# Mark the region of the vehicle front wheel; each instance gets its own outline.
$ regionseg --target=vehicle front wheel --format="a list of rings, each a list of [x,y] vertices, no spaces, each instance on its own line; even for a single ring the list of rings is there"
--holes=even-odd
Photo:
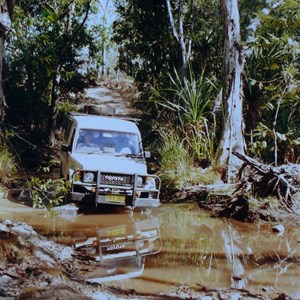
[[[60,166],[60,178],[64,178],[62,170],[62,166]]]
[[[68,191],[65,195],[64,200],[64,204],[66,205],[70,203],[71,201],[70,197],[70,193]]]

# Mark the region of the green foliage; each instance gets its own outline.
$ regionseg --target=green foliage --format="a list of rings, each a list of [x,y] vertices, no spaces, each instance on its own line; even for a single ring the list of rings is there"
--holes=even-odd
[[[163,71],[170,69],[171,61],[176,54],[172,49],[174,49],[171,37],[168,31],[168,26],[167,13],[165,8],[164,1],[160,0],[150,1],[124,0],[118,0],[116,3],[116,11],[119,17],[114,23],[113,29],[114,31],[114,41],[120,46],[118,62],[118,67],[128,75],[133,77],[140,86],[154,82],[157,77],[158,79]]]
[[[31,194],[33,201],[33,208],[45,209],[50,212],[51,212],[53,208],[63,203],[66,196],[70,189],[70,182],[64,180],[64,178],[56,179],[49,178],[45,179],[38,177],[31,177],[27,184]],[[42,173],[49,173],[51,169],[56,163],[54,160],[50,160],[47,166],[37,168],[37,172]]]
[[[250,24],[256,16],[257,12],[259,12],[267,6],[267,1],[265,0],[240,0],[238,1],[239,5],[240,25],[242,33],[242,40],[246,40],[247,38],[248,31],[247,29]]]
[[[163,86],[167,79],[167,74],[174,69],[179,69],[181,65],[181,58],[179,46],[173,35],[170,25],[165,0],[146,1],[132,0],[117,0],[115,5],[119,17],[114,23],[114,41],[121,46],[119,49],[118,67],[127,74],[133,77],[141,90],[147,91],[149,86]],[[208,1],[200,0],[191,5],[191,2],[184,2],[185,7],[183,16],[184,26],[184,32],[186,37],[191,37],[192,41],[192,54],[191,67],[197,72],[201,72],[204,68],[208,74],[220,77],[222,67],[221,66],[222,62],[220,52],[222,48],[221,25],[221,20],[219,12],[219,0]],[[172,5],[174,9],[175,24],[177,21],[176,7],[178,7],[178,1],[172,1]]]
[[[186,180],[191,179],[191,168],[194,164],[207,166],[214,161],[216,121],[211,111],[217,89],[209,78],[214,78],[214,82],[221,78],[222,62],[222,56],[219,51],[222,47],[222,39],[221,20],[219,12],[219,1],[210,1],[198,0],[192,7],[191,2],[185,2],[183,18],[185,36],[192,38],[191,58],[187,81],[183,83],[180,75],[175,71],[172,76],[167,75],[181,67],[181,58],[179,46],[172,33],[164,0],[148,1],[126,0],[116,1],[116,6],[119,17],[114,24],[114,40],[121,46],[118,65],[120,69],[133,77],[138,84],[139,90],[146,93],[141,95],[142,110],[152,109],[153,116],[160,116],[155,126],[161,128],[160,132],[166,132],[166,135],[161,135],[162,145],[159,149],[160,162],[162,170],[161,175],[171,185],[179,187]],[[171,1],[174,9],[175,24],[177,20],[177,13],[178,1]],[[171,144],[180,155],[174,162],[170,163],[170,157],[177,157],[176,153],[172,153]],[[166,128],[165,119],[170,122]],[[155,90],[150,88],[156,86]]]
[[[247,57],[246,72],[247,85],[245,91],[248,108],[246,119],[246,127],[247,135],[251,144],[251,150],[260,157],[263,152],[264,158],[268,161],[272,161],[274,154],[274,149],[275,137],[279,143],[279,162],[283,162],[285,155],[285,148],[293,144],[300,136],[299,108],[300,108],[300,73],[299,53],[300,47],[298,34],[300,27],[300,5],[298,1],[291,0],[287,0],[275,6],[271,7],[268,14],[261,13],[257,15],[260,21],[260,25],[254,34],[253,39],[248,44],[251,54]],[[260,134],[262,126],[268,129],[267,137]],[[276,134],[270,132],[275,130]],[[297,151],[300,150],[297,145]]]
[[[172,124],[173,128],[176,128],[177,133],[180,137],[185,148],[189,153],[195,162],[205,162],[206,165],[214,162],[215,148],[215,144],[216,124],[214,116],[211,112],[212,104],[212,100],[215,96],[216,89],[213,83],[205,77],[203,72],[198,80],[190,70],[188,79],[183,84],[177,72],[174,77],[170,76],[171,88],[155,91],[153,98],[156,107],[162,106],[165,112]]]
[[[60,126],[61,126],[64,121],[65,121],[67,116],[72,112],[76,111],[76,106],[71,102],[68,101],[64,102],[60,102],[58,105],[57,121],[57,125]]]
[[[15,158],[6,146],[1,146],[0,149],[0,185],[6,186],[11,178],[11,177],[17,170],[17,164]]]
[[[278,198],[269,196],[270,197],[265,198],[261,198],[250,196],[249,199],[249,205],[254,208],[261,209],[267,209],[278,210],[280,207],[280,201]]]
[[[164,186],[169,189],[181,189],[186,184],[195,184],[199,183],[206,184],[211,184],[216,182],[220,177],[220,173],[212,167],[204,170],[195,164],[195,154],[192,155],[188,146],[194,151],[200,147],[195,143],[199,141],[198,139],[193,145],[187,145],[186,141],[181,138],[179,130],[171,130],[167,127],[161,130],[161,141],[158,147],[160,157],[159,162],[159,169],[158,173]]]
[[[276,139],[279,145],[279,151],[283,156],[280,162],[286,163],[287,161],[294,162],[300,162],[295,158],[299,156],[298,155],[297,147],[298,149],[300,145],[300,137],[296,137],[299,135],[293,131],[289,131],[284,134],[274,131],[262,123],[259,123],[257,127],[253,131],[253,135],[254,141],[249,143],[248,149],[251,154],[258,157],[262,160],[268,160],[268,158],[271,163],[273,160],[273,155],[271,158],[271,153],[274,152],[274,139]],[[289,153],[292,149],[293,153]]]
[[[274,150],[269,148],[270,146],[272,149],[273,145],[272,144],[273,140],[272,138],[273,134],[272,130],[268,128],[263,124],[259,123],[253,134],[255,142],[249,143],[249,147],[248,149],[250,153],[262,159],[264,155],[267,150]]]
[[[213,121],[209,122],[206,118],[202,118],[200,122],[197,123],[197,126],[194,126],[191,124],[183,129],[182,135],[184,136],[185,145],[194,161],[199,163],[204,166],[209,165],[216,165],[215,159],[215,155],[216,147],[215,143],[216,131],[216,124],[214,116]]]
[[[66,194],[69,190],[70,186],[69,182],[67,182],[63,179],[41,179],[36,177],[32,177],[28,184],[32,195],[34,208],[40,208],[47,209],[47,211],[51,211],[54,207],[60,205],[63,201]]]
[[[85,71],[88,63],[95,64],[95,54],[99,48],[96,32],[89,29],[86,23],[82,23],[86,15],[92,14],[92,10],[89,6],[90,0],[78,0],[71,2],[65,0],[52,2],[49,6],[47,1],[17,1],[15,7],[11,35],[8,40],[6,60],[7,66],[7,73],[4,84],[6,98],[9,108],[7,112],[6,121],[11,124],[21,126],[28,132],[35,130],[46,130],[51,113],[50,106],[52,87],[52,77],[55,72],[59,78],[59,98],[62,102],[69,98],[71,93],[75,95],[83,90],[88,83],[89,74]],[[83,58],[82,54],[85,48],[90,50]]]
[[[193,165],[193,162],[180,137],[176,135],[176,132],[161,132],[162,137],[162,141],[159,150],[161,158],[160,161],[159,175],[164,185],[165,185],[169,188],[180,189],[184,183],[190,178],[191,173],[191,169]]]
[[[194,125],[201,121],[207,112],[211,109],[212,105],[211,99],[214,87],[212,82],[205,77],[203,72],[198,80],[191,70],[189,74],[189,78],[183,83],[178,73],[175,71],[174,77],[170,76],[171,88],[162,90],[162,93],[158,93],[158,104],[164,107],[169,110],[176,112],[181,120],[182,120],[183,126],[190,124]],[[163,96],[164,93],[167,96]]]

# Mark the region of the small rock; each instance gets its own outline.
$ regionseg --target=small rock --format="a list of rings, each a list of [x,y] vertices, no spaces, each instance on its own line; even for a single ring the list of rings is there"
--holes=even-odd
[[[285,229],[286,228],[282,225],[281,224],[277,225],[273,227],[272,228],[272,229],[273,232],[282,233],[280,234],[284,233]]]
[[[234,293],[230,296],[230,300],[238,300],[243,298],[244,297],[240,294],[238,293]]]
[[[296,293],[292,295],[292,299],[299,300],[300,300],[300,291],[298,292],[296,292]]]
[[[0,285],[8,283],[11,279],[12,281],[12,278],[11,277],[7,275],[4,275],[0,277]]]
[[[201,300],[212,300],[213,298],[209,296],[203,296],[205,297],[200,297]]]
[[[22,190],[19,195],[18,198],[19,200],[24,201],[32,201],[32,198],[30,193],[29,190]]]

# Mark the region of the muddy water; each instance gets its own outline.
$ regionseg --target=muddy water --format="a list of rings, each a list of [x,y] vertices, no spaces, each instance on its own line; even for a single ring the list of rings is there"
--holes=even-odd
[[[91,209],[78,209],[74,206],[61,207],[55,215],[49,216],[45,212],[32,209],[27,201],[21,202],[13,196],[9,200],[0,198],[0,219],[9,219],[28,222],[40,233],[58,242],[77,247],[78,254],[94,259],[92,268],[82,271],[82,275],[88,280],[139,292],[154,294],[182,286],[218,288],[234,287],[247,289],[255,293],[281,291],[291,294],[300,293],[300,228],[288,228],[281,234],[273,233],[270,225],[258,225],[211,218],[194,204],[174,205],[164,205],[154,210],[146,209],[140,210],[120,209],[112,211],[96,212]]]

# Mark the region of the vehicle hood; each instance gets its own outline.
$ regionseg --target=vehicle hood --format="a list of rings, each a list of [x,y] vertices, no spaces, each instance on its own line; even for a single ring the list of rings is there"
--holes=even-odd
[[[76,153],[71,155],[72,164],[71,164],[74,169],[99,170],[105,172],[112,172],[130,174],[147,174],[147,169],[146,164],[144,159],[140,158],[133,158],[122,156],[109,155],[97,154],[90,154]]]

